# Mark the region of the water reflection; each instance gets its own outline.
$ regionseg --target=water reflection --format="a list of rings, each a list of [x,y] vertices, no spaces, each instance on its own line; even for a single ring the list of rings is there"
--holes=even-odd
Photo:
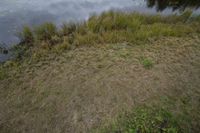
[[[156,7],[157,12],[158,11],[162,11],[166,9],[167,8],[172,8],[173,11],[178,10],[183,11],[187,8],[194,9],[196,9],[200,7],[200,0],[147,0],[147,6],[150,7]]]

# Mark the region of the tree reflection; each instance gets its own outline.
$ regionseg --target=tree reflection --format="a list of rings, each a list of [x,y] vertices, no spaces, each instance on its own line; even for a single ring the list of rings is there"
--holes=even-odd
[[[200,0],[147,0],[147,6],[153,8],[151,7],[156,7],[157,11],[162,11],[167,8],[172,8],[173,11],[178,10],[184,11],[187,7],[188,8],[196,9],[200,7]]]

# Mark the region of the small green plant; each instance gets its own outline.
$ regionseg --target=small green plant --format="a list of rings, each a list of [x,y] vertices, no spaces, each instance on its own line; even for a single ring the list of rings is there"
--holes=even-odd
[[[149,69],[153,67],[153,61],[147,58],[141,58],[140,61],[143,66],[145,69]]]

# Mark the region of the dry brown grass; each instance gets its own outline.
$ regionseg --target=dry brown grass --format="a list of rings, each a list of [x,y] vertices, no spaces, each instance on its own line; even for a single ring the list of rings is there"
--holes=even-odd
[[[16,132],[20,133],[24,132],[29,133],[60,133],[64,132],[75,133],[86,133],[105,125],[116,118],[121,111],[134,109],[139,105],[144,104],[161,103],[160,98],[169,98],[176,106],[172,110],[175,114],[179,114],[182,110],[182,104],[181,99],[189,99],[185,107],[189,109],[188,112],[192,122],[192,127],[188,127],[194,132],[198,132],[200,125],[200,115],[198,111],[200,108],[199,98],[200,94],[200,63],[200,38],[197,36],[183,38],[171,37],[165,37],[149,40],[149,43],[145,45],[121,44],[111,44],[88,47],[81,47],[58,56],[50,55],[43,60],[35,64],[22,64],[20,70],[14,69],[10,71],[11,75],[7,78],[0,81],[0,132],[5,133],[9,132],[12,133]],[[145,69],[140,62],[141,57],[149,58],[154,62],[154,66],[150,69]],[[167,101],[165,106],[172,106]],[[186,122],[184,127],[188,126]]]

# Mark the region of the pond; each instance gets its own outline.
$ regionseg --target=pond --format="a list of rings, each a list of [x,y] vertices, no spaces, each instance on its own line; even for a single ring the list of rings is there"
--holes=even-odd
[[[101,13],[101,12],[113,9],[121,10],[136,11],[144,13],[154,13],[158,12],[161,14],[170,14],[174,12],[172,11],[178,12],[183,10],[188,7],[195,9],[195,13],[199,13],[198,7],[200,6],[200,0],[47,0],[0,0],[0,45],[2,41],[4,43],[9,47],[18,42],[18,39],[16,35],[24,25],[34,26],[48,21],[53,22],[59,25],[66,21],[78,21],[85,20],[93,13]],[[0,61],[1,59],[1,53],[0,55]]]

